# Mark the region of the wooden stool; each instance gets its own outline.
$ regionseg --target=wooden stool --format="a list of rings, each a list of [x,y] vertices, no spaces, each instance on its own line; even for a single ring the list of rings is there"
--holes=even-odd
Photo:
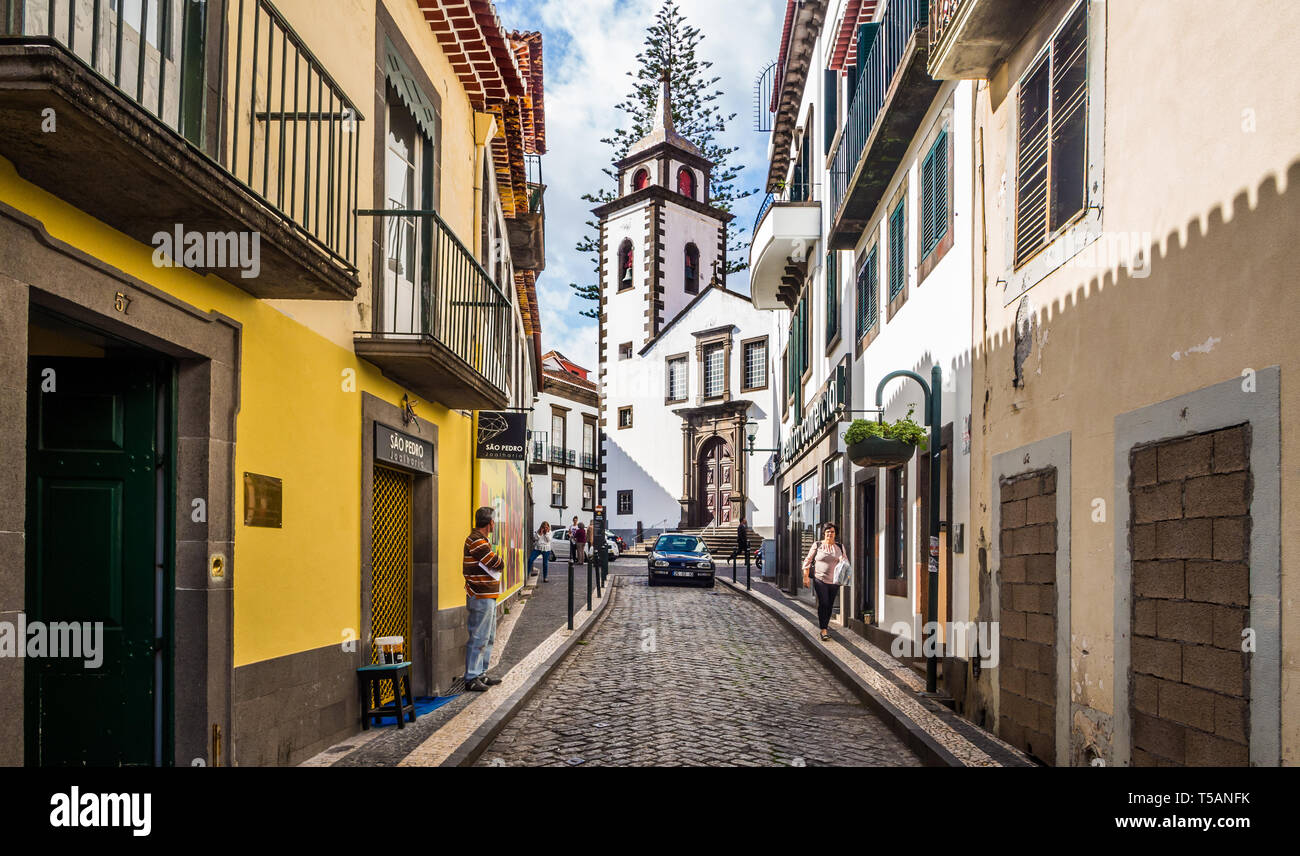
[[[416,716],[411,686],[411,662],[371,665],[358,668],[361,692],[362,730],[369,729],[372,719],[377,726],[381,716],[396,715],[398,728],[404,728],[405,715],[409,713],[410,721],[415,722]],[[381,684],[385,681],[391,681],[395,700],[392,704],[380,706],[379,701]],[[403,684],[405,688],[405,701],[403,701]]]

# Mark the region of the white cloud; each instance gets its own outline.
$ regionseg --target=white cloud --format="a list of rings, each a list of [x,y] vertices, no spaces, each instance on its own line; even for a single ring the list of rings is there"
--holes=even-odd
[[[610,163],[611,149],[599,141],[624,122],[624,114],[614,108],[630,88],[635,59],[661,0],[496,0],[503,24],[513,29],[541,29],[544,39],[548,155],[543,160],[546,201],[547,268],[538,282],[544,350],[557,349],[592,370],[597,364],[597,322],[577,313],[596,304],[577,299],[568,284],[592,281],[591,260],[573,249],[586,233],[591,207],[581,195],[609,186],[602,169]],[[742,148],[733,158],[746,166],[738,187],[761,188],[766,174],[766,135],[753,131],[753,83],[761,69],[775,58],[785,4],[777,0],[741,3],[721,0],[677,0],[688,22],[702,31],[701,58],[713,61],[725,113],[737,114],[721,142]],[[761,193],[742,202],[736,214],[742,233],[747,232],[762,197]],[[746,287],[743,276],[730,282],[732,288]]]

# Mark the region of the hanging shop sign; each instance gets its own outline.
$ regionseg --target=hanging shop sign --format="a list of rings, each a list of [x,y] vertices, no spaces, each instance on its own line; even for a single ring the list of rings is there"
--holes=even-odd
[[[781,464],[786,467],[792,464],[812,445],[821,439],[828,429],[842,420],[847,406],[846,391],[846,368],[842,362],[807,411],[803,419],[793,430],[781,446]]]
[[[524,461],[527,438],[527,412],[493,412],[483,411],[478,413],[477,432],[476,457],[481,460],[495,460]]]
[[[376,423],[375,432],[374,456],[377,461],[407,469],[430,474],[434,473],[434,448],[431,442],[406,434]]]

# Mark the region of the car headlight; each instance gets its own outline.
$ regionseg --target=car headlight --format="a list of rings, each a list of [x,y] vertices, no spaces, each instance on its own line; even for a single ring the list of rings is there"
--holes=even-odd
[[[699,561],[694,565],[698,568],[707,569],[711,569],[713,565],[711,561]]]
[[[669,562],[662,560],[656,560],[652,562],[654,567],[664,568],[669,567]]]

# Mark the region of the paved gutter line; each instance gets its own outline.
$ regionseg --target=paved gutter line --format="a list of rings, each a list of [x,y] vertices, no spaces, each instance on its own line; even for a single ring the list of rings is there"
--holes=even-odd
[[[520,661],[502,679],[502,684],[475,700],[435,732],[423,743],[399,762],[397,766],[472,766],[505,726],[529,701],[544,682],[583,638],[587,636],[614,598],[615,576],[611,573],[604,597],[597,599],[593,596],[593,611],[576,623],[573,632],[562,626]],[[490,701],[493,691],[509,693],[494,704]]]
[[[820,661],[829,667],[855,694],[884,720],[908,747],[918,754],[928,766],[1000,766],[997,762],[949,726],[894,684],[866,665],[859,663],[856,669],[836,653],[843,650],[839,642],[822,643],[807,627],[806,619],[795,610],[757,591],[746,591],[743,586],[719,577],[731,589],[749,597],[776,617]]]
[[[923,701],[919,702],[946,726],[959,734],[998,765],[1034,767],[1039,765],[1019,751],[991,733],[936,702]],[[925,685],[920,676],[913,670],[869,641],[846,629],[831,632],[836,642],[849,648],[859,661],[878,672],[881,676],[906,692],[922,693]],[[815,615],[801,600],[786,606],[812,622],[816,620]]]

